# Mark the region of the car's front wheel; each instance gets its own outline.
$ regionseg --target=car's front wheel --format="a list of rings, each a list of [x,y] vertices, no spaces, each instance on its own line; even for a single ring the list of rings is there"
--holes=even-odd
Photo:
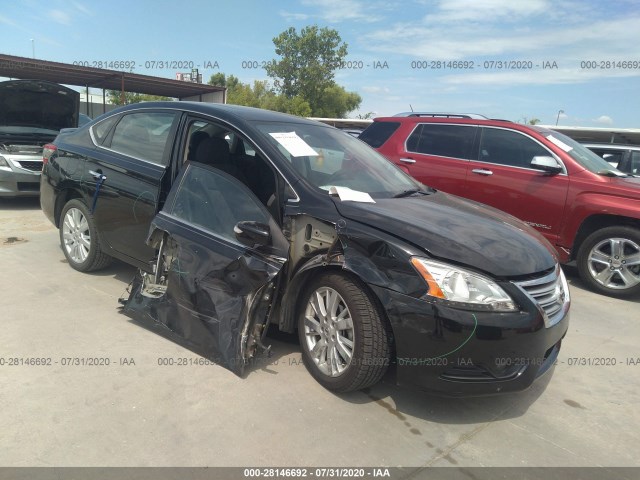
[[[307,368],[314,378],[327,389],[338,392],[344,392],[362,389],[377,383],[385,373],[388,367],[390,358],[390,348],[389,335],[384,323],[383,314],[371,294],[359,280],[338,273],[323,273],[313,280],[306,290],[302,299],[298,315],[298,328],[303,360]]]
[[[623,226],[602,228],[588,236],[582,244],[578,252],[577,265],[581,277],[593,290],[607,295],[620,297],[640,294],[640,230],[632,227]]]
[[[70,266],[79,271],[86,272],[98,270],[107,266],[112,258],[102,252],[94,220],[86,205],[81,200],[72,199],[63,207],[59,232],[61,245],[65,256]]]

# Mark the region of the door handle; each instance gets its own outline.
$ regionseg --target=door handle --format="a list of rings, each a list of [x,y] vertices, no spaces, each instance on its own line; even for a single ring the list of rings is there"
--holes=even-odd
[[[400,162],[406,163],[408,164],[412,164],[416,163],[416,160],[408,158],[399,158]]]
[[[92,170],[88,173],[92,176],[97,180],[102,180],[102,181],[106,180],[106,176],[105,176],[100,172],[102,171],[92,171]]]
[[[491,170],[483,169],[473,169],[472,172],[473,173],[485,176],[489,176],[494,174],[493,173]]]

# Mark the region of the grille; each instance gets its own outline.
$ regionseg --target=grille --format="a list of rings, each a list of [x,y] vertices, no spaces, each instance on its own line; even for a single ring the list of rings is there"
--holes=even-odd
[[[517,285],[529,295],[541,308],[545,315],[545,324],[548,328],[554,325],[561,319],[561,314],[565,305],[569,300],[569,293],[566,289],[566,284],[563,280],[562,274],[559,267],[553,273],[537,279],[517,283]]]
[[[41,161],[20,161],[18,162],[22,168],[27,169],[33,171],[41,171],[43,166],[43,162]]]

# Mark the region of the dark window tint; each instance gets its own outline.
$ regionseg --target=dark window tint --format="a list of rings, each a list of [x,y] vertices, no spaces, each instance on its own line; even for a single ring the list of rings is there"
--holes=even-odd
[[[617,167],[622,159],[623,155],[623,151],[618,151],[596,150],[592,150],[600,156],[610,164],[615,167]]]
[[[162,165],[166,164],[165,150],[172,124],[176,116],[175,113],[160,112],[131,113],[122,117],[121,121],[116,125],[111,142],[110,148],[121,153]]]
[[[401,124],[398,122],[374,122],[360,134],[358,138],[374,148],[378,148],[382,146],[397,129]]]
[[[196,164],[191,164],[182,181],[174,201],[171,213],[175,216],[195,225],[199,226],[230,240],[237,242],[234,232],[234,226],[241,221],[253,221],[269,224],[269,215],[256,197],[241,183],[219,170],[200,166]]]
[[[640,175],[640,152],[631,152],[630,166],[626,171],[634,175]]]
[[[414,130],[407,141],[407,151],[430,155],[457,158],[466,159],[470,159],[477,128],[478,127],[472,126],[444,125],[430,124],[420,124]]]
[[[530,164],[534,156],[553,156],[550,152],[530,138],[517,132],[507,130],[490,128],[483,128],[479,154],[479,160],[485,162],[505,165],[517,167],[530,168]]]
[[[120,117],[116,115],[116,116],[111,117],[104,120],[91,127],[95,139],[98,144],[101,145],[107,137],[112,128],[119,119]]]

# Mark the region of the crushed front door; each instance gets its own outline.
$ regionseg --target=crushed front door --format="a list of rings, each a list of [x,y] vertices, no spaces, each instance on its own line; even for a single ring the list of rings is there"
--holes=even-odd
[[[195,351],[241,375],[246,364],[262,344],[261,339],[266,328],[279,274],[288,254],[288,243],[268,211],[244,184],[220,170],[197,163],[190,163],[176,180],[164,208],[152,222],[148,243],[159,250],[153,274],[139,272],[134,282],[130,296],[125,305],[125,312],[139,320],[151,319],[158,328],[181,338]],[[248,247],[235,238],[234,227],[242,221],[250,221],[269,226],[271,239],[268,245]]]

